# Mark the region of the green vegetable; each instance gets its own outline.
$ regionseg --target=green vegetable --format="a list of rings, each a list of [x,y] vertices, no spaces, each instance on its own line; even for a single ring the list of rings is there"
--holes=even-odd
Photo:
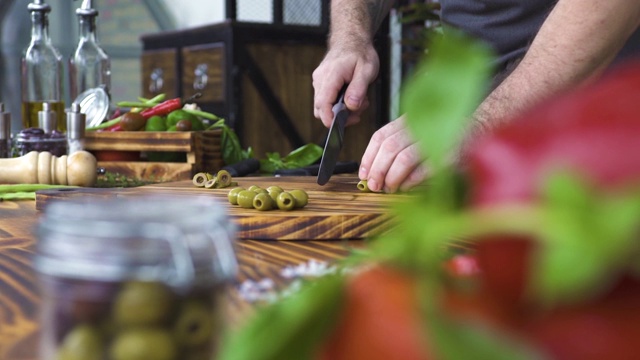
[[[135,102],[121,101],[123,102],[119,102],[116,104],[118,107],[131,108],[135,107],[140,108],[149,108],[154,106],[154,103],[144,102]]]
[[[204,126],[201,120],[196,116],[182,109],[178,109],[173,111],[167,115],[166,121],[166,125],[168,129],[174,127],[182,120],[188,120],[191,124],[191,131],[197,131],[204,130]]]
[[[77,186],[56,185],[42,184],[14,184],[10,185],[0,185],[0,201],[7,200],[35,200],[36,196],[35,192],[39,190],[53,189],[62,188],[77,188]]]
[[[272,173],[276,170],[281,169],[289,169],[302,167],[310,165],[316,162],[321,158],[323,150],[322,148],[316,144],[310,143],[294,150],[282,159],[279,153],[266,153],[268,159],[260,160],[260,171],[266,173]]]
[[[157,116],[153,116],[147,120],[145,127],[145,131],[165,131],[167,130],[166,121],[163,117],[156,115]]]
[[[252,321],[234,336],[221,341],[222,348],[218,360],[253,360],[286,359],[311,359],[316,358],[313,354],[317,344],[330,330],[337,319],[343,301],[344,278],[330,275],[309,283],[301,292],[261,310],[253,317]]]
[[[117,124],[122,120],[122,115],[113,119],[104,122],[96,126],[87,128],[86,131],[93,131],[108,128]],[[166,96],[165,94],[161,94],[145,102],[153,106],[157,104],[163,100]],[[130,112],[139,112],[143,110],[143,108],[133,108]]]

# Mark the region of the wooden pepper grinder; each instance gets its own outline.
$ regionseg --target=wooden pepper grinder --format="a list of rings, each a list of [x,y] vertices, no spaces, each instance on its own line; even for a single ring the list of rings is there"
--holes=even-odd
[[[78,151],[68,156],[66,155],[57,157],[48,152],[40,152],[32,151],[18,158],[0,159],[0,184],[39,184],[68,185],[88,187],[95,185],[97,177],[97,162],[95,157],[90,153],[86,151]]]

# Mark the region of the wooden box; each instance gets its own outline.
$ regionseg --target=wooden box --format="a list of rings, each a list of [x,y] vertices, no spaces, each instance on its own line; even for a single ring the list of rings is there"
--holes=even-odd
[[[150,132],[138,131],[108,132],[87,132],[85,140],[85,149],[93,153],[98,159],[98,166],[109,172],[118,174],[137,179],[161,182],[191,179],[195,173],[202,171],[215,172],[223,166],[223,162],[221,154],[221,130],[210,130],[208,131],[176,132]],[[149,153],[184,153],[184,160],[179,162],[159,162],[146,160]],[[111,159],[105,159],[107,154]],[[132,153],[136,159],[131,158]]]

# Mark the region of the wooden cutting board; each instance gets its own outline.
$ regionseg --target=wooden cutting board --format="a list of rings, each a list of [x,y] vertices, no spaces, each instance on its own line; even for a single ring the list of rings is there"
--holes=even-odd
[[[265,188],[271,185],[281,186],[284,190],[303,189],[309,194],[309,203],[305,208],[292,211],[273,210],[264,212],[252,209],[244,209],[230,204],[226,198],[230,189],[208,189],[195,187],[191,181],[170,182],[125,189],[101,189],[87,188],[38,191],[36,197],[36,209],[43,210],[49,202],[89,197],[102,198],[153,195],[188,196],[199,195],[217,197],[223,206],[227,207],[229,215],[238,227],[238,239],[268,240],[328,240],[369,238],[383,233],[392,226],[392,219],[388,212],[388,206],[394,201],[406,195],[393,194],[363,193],[356,186],[358,179],[353,176],[335,176],[324,186],[317,185],[315,176],[305,177],[256,177],[234,178],[243,188],[255,185]]]

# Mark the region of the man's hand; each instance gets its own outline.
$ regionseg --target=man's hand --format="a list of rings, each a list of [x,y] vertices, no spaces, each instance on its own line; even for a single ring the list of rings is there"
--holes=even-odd
[[[351,114],[347,122],[348,126],[358,122],[361,114],[368,107],[367,90],[368,86],[376,78],[379,68],[379,60],[374,47],[370,45],[357,49],[350,49],[334,48],[329,51],[319,66],[313,73],[313,86],[315,91],[314,100],[314,116],[322,121],[326,127],[330,127],[333,116],[332,107],[336,100],[339,91],[345,83],[350,83],[345,93],[345,103]]]
[[[368,186],[370,190],[375,191],[395,192],[399,189],[404,191],[422,182],[426,177],[428,172],[421,155],[416,141],[412,139],[403,116],[381,128],[374,133],[362,159],[358,178],[368,180]]]

